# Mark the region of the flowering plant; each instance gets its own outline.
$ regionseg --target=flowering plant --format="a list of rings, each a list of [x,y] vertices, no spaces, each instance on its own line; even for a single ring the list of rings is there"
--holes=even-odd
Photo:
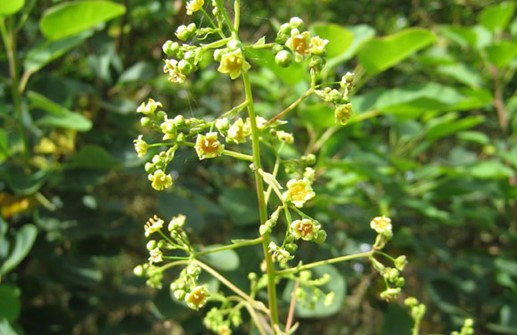
[[[324,244],[327,236],[325,228],[331,222],[320,222],[306,210],[317,195],[313,187],[321,171],[316,171],[314,167],[317,158],[314,153],[308,153],[294,160],[284,160],[280,152],[295,141],[295,135],[286,130],[287,116],[306,99],[313,95],[333,107],[335,120],[338,125],[346,125],[351,116],[352,106],[349,98],[354,82],[354,73],[346,72],[339,79],[328,82],[322,74],[326,61],[326,47],[329,41],[306,30],[303,21],[296,16],[280,26],[274,42],[266,42],[264,37],[250,44],[239,35],[241,1],[234,0],[232,19],[222,0],[213,0],[208,5],[202,0],[192,0],[187,2],[187,15],[199,14],[208,20],[209,27],[197,27],[195,23],[181,26],[175,31],[179,42],[167,41],[162,48],[167,57],[163,70],[171,83],[180,84],[205,66],[208,57],[216,63],[217,71],[242,85],[243,102],[209,119],[172,115],[164,109],[163,104],[152,99],[142,103],[137,111],[141,114],[141,125],[162,137],[158,142],[152,142],[141,135],[134,142],[138,155],[146,160],[145,168],[152,187],[159,192],[169,189],[175,184],[169,168],[177,150],[194,149],[199,160],[229,158],[247,162],[255,183],[258,212],[256,228],[257,235],[255,239],[237,240],[223,246],[205,249],[191,242],[187,233],[188,219],[184,215],[174,216],[166,226],[165,219],[155,216],[145,224],[145,236],[151,239],[147,244],[149,255],[148,262],[134,268],[135,275],[146,277],[148,285],[159,289],[165,283],[164,271],[175,268],[181,269],[175,279],[167,283],[173,296],[195,310],[211,306],[204,320],[205,327],[219,334],[229,334],[243,323],[242,312],[246,311],[259,334],[293,334],[298,326],[294,321],[294,305],[299,304],[313,306],[320,300],[326,305],[331,304],[336,295],[324,286],[332,279],[328,273],[316,278],[312,270],[325,265],[360,259],[366,259],[384,280],[385,288],[379,296],[389,302],[398,297],[405,282],[402,272],[407,262],[405,255],[393,257],[382,251],[393,235],[391,219],[385,216],[374,217],[369,224],[377,235],[375,241],[368,250],[305,264],[296,260],[299,244],[306,243]],[[248,60],[253,50],[270,49],[278,66],[286,68],[296,62],[307,68],[310,78],[306,92],[298,99],[268,119],[257,113],[250,72],[257,66]],[[251,272],[248,276],[250,287],[246,293],[203,259],[208,255],[251,246],[261,246],[263,256],[262,273]],[[295,282],[290,306],[285,313],[277,296],[277,286],[284,281]],[[213,291],[199,276],[204,272],[216,279],[231,292],[227,295],[221,290]],[[414,315],[415,323],[423,315],[419,303],[412,300],[407,304],[413,309],[420,308]],[[274,152],[275,162],[265,162],[263,157],[265,148]],[[199,44],[190,44],[185,41],[193,41]]]

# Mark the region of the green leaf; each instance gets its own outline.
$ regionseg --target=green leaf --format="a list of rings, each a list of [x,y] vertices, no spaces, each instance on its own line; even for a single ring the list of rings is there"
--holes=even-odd
[[[86,39],[92,35],[92,32],[88,31],[78,35],[55,41],[45,41],[30,49],[28,52],[24,61],[24,68],[26,72],[34,73],[38,71],[46,65],[56,59],[60,57],[73,48],[79,45]]]
[[[465,97],[454,88],[431,82],[427,84],[415,86],[398,88],[389,90],[380,90],[374,91],[362,96],[352,96],[352,103],[355,111],[359,113],[363,113],[370,110],[376,110],[409,119],[419,117],[423,112],[434,111],[443,111],[450,110],[452,106],[462,101]]]
[[[508,178],[514,175],[512,170],[500,161],[495,159],[485,161],[481,162],[469,168],[468,172],[469,171],[472,176],[482,179],[493,179]]]
[[[407,310],[403,308],[397,304],[388,304],[387,309],[388,310],[384,313],[384,317],[381,335],[407,334],[409,334],[409,329],[411,329],[413,322]]]
[[[31,103],[33,108],[39,108],[48,113],[36,121],[36,124],[40,126],[55,127],[71,129],[74,129],[78,131],[87,131],[91,129],[92,123],[89,119],[77,113],[73,112],[50,100],[44,96],[33,91],[29,91],[27,95]]]
[[[275,58],[271,50],[258,49],[254,50],[249,50],[249,48],[246,52],[246,56],[248,60],[259,65],[264,67],[270,70],[282,81],[286,84],[291,86],[295,85],[306,78],[307,74],[306,68],[303,64],[305,63],[298,63],[294,62],[288,67],[281,67],[275,62]]]
[[[373,39],[365,43],[359,52],[359,60],[367,72],[371,75],[381,72],[397,64],[414,53],[433,43],[436,39],[435,35],[431,32],[427,30],[419,28],[410,28],[389,36],[382,38]]]
[[[40,28],[44,36],[51,40],[55,40],[74,35],[89,29],[101,23],[108,21],[125,13],[126,9],[123,5],[107,1],[77,1],[75,2],[68,2],[52,7],[44,13],[40,23]]]
[[[328,57],[332,58],[341,56],[348,51],[353,42],[354,38],[353,32],[343,27],[336,24],[328,23],[317,23],[311,26],[311,30],[317,35],[324,39],[327,39],[329,42],[326,47]]]
[[[517,44],[506,41],[503,41],[497,44],[489,46],[486,49],[487,56],[489,61],[494,65],[499,68],[503,68],[509,65],[512,61],[517,55]]]
[[[25,2],[25,0],[2,0],[0,7],[0,17],[2,16],[6,16],[11,15],[16,13],[24,6]]]
[[[470,46],[475,47],[477,39],[477,34],[473,29],[469,27],[449,25],[443,25],[439,27],[439,32],[445,37],[449,40],[457,43],[463,47]]]
[[[259,214],[257,206],[257,199],[255,193],[247,188],[230,188],[225,190],[219,198],[219,202],[229,216],[233,223],[239,226],[241,226],[257,224],[259,220]]]
[[[510,21],[512,17],[515,10],[515,3],[508,1],[495,5],[485,8],[480,14],[478,18],[480,24],[486,28],[493,32],[498,31],[503,31],[506,27]]]
[[[150,80],[155,74],[155,68],[150,62],[138,62],[123,72],[119,78],[118,83],[125,83],[130,82]]]
[[[481,87],[483,83],[481,75],[479,71],[477,71],[473,68],[462,63],[457,64],[445,65],[437,67],[437,72],[450,77],[461,83],[467,85],[472,88],[477,88]]]
[[[476,116],[466,117],[458,120],[459,115],[455,114],[449,114],[441,118],[434,119],[427,131],[426,138],[430,141],[435,141],[446,136],[448,136],[460,131],[463,130],[469,129],[483,122],[486,119],[482,116]]]
[[[31,173],[23,169],[18,166],[11,165],[4,169],[5,170],[0,170],[0,176],[9,186],[13,190],[16,195],[30,195],[35,193],[41,188],[47,177],[47,171],[41,170]]]
[[[312,274],[312,278],[319,278],[327,273],[331,279],[326,284],[318,287],[323,291],[323,295],[315,303],[314,308],[310,308],[310,306],[305,306],[300,303],[296,303],[296,316],[303,318],[321,318],[328,317],[340,311],[346,294],[346,283],[344,278],[334,266],[328,265],[323,265],[311,270]],[[284,291],[283,296],[284,301],[289,302],[291,299],[294,286],[294,282],[290,281],[287,285]],[[325,305],[324,295],[331,292],[334,292],[334,297],[330,304]],[[314,297],[311,291],[307,289],[308,301]]]
[[[234,250],[228,249],[230,250],[225,250],[215,253],[211,253],[203,256],[200,258],[210,265],[219,270],[224,271],[230,271],[234,270],[238,268],[240,263],[238,253]],[[223,246],[218,244],[214,244],[216,245],[211,245],[202,251],[204,251],[217,248]]]
[[[72,156],[70,158],[68,162],[66,162],[65,167],[69,169],[75,169],[79,168],[83,169],[87,169],[108,170],[118,168],[120,164],[116,159],[103,148],[99,146],[90,145],[83,148]]]
[[[9,285],[0,285],[0,319],[6,318],[7,321],[12,322],[16,320],[19,317],[21,308],[20,299],[20,292],[19,288]],[[1,332],[0,330],[0,334],[4,334]]]
[[[306,106],[299,114],[302,119],[312,126],[322,128],[326,128],[331,127],[336,125],[335,120],[333,109],[329,106],[325,104],[322,103],[318,104],[314,104]]]
[[[14,246],[12,251],[9,257],[5,260],[0,269],[0,274],[4,275],[16,267],[27,255],[31,249],[36,239],[37,233],[37,229],[35,225],[31,224],[26,224],[19,229],[16,233]]]

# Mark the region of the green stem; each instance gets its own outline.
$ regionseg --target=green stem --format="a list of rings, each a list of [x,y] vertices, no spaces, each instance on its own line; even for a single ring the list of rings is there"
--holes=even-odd
[[[195,261],[197,265],[198,265],[204,270],[218,280],[227,287],[244,300],[254,308],[263,312],[267,313],[269,312],[265,306],[262,303],[255,300],[244,292],[231,282],[212,268],[206,264],[196,259]]]
[[[344,262],[356,259],[363,258],[367,258],[373,255],[373,253],[376,251],[372,250],[371,251],[338,257],[333,258],[315,262],[283,270],[277,272],[277,276],[284,276],[296,273],[302,271],[318,267],[324,265],[337,263]]]
[[[301,96],[285,109],[276,115],[267,122],[264,126],[264,128],[268,127],[269,126],[286,115],[299,105],[303,100],[313,93],[314,89],[312,87],[309,89]]]
[[[259,130],[257,126],[253,98],[249,76],[247,71],[243,71],[242,75],[246,98],[247,101],[249,102],[247,106],[250,120],[253,158],[254,171],[255,175],[256,188],[261,225],[265,223],[267,219],[267,204],[265,200],[265,195],[263,181],[259,171],[261,168],[260,141],[259,134]],[[268,282],[268,303],[271,315],[272,326],[278,325],[278,316],[275,279],[275,270],[272,256],[269,252],[268,249],[270,242],[270,234],[266,232],[262,237],[263,252],[265,257]]]
[[[20,138],[22,142],[22,152],[24,157],[28,159],[28,140],[23,123],[23,119],[21,101],[21,94],[19,88],[19,79],[16,58],[16,48],[15,37],[9,29],[9,32],[5,24],[4,18],[0,18],[0,33],[6,50],[8,61],[9,71],[11,79],[11,92],[14,105],[14,112]]]
[[[247,246],[251,246],[256,245],[262,243],[262,238],[255,238],[257,239],[241,241],[236,243],[231,244],[215,248],[208,249],[200,251],[195,253],[195,257],[198,257],[214,253],[222,252],[222,251],[234,249]]]
[[[234,5],[234,14],[235,12],[234,19],[234,31],[238,32],[239,31],[240,21],[240,0],[235,0]]]

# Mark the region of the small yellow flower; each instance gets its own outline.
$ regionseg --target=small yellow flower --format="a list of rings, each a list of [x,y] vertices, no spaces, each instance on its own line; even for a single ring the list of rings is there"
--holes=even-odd
[[[250,69],[250,65],[244,58],[242,54],[242,49],[237,49],[237,50],[225,53],[221,58],[220,65],[218,68],[218,71],[224,74],[228,74],[231,79],[235,79],[239,77],[242,71],[246,71]]]
[[[251,134],[251,130],[249,124],[245,124],[241,118],[238,118],[229,128],[227,134],[227,141],[229,142],[240,143],[245,143],[246,141],[246,137],[250,135]]]
[[[383,216],[379,217],[375,217],[370,223],[371,228],[377,232],[379,234],[383,234],[387,232],[391,232],[392,228],[391,219],[387,217]]]
[[[168,79],[170,82],[177,83],[182,83],[185,81],[186,77],[185,75],[181,73],[178,67],[178,61],[174,59],[166,59],[163,71],[168,74]]]
[[[209,293],[206,287],[204,286],[197,286],[191,290],[186,296],[185,301],[190,308],[196,310],[205,306],[207,302]]]
[[[148,237],[153,233],[158,231],[163,227],[164,221],[155,215],[154,216],[154,217],[149,219],[146,223],[144,227],[145,229],[145,236]]]
[[[199,11],[203,6],[204,4],[204,0],[192,0],[188,2],[186,7],[187,9],[187,15],[191,15],[195,12]]]
[[[160,126],[161,130],[164,135],[163,140],[171,139],[175,140],[177,136],[177,129],[176,122],[172,119],[166,119],[165,121],[160,124]]]
[[[338,105],[335,109],[334,114],[335,112],[335,122],[340,124],[342,125],[346,125],[351,117],[352,113],[352,104],[350,103],[345,103],[347,104]]]
[[[294,142],[294,138],[292,134],[281,130],[279,131],[277,131],[276,134],[277,138],[281,141],[288,144],[292,144]]]
[[[286,43],[286,46],[293,51],[299,54],[304,55],[308,54],[310,51],[310,33],[307,31],[300,33],[296,30],[298,29],[293,29],[292,32],[294,32],[289,38]]]
[[[153,100],[154,99],[149,98],[147,103],[143,102],[141,104],[137,109],[137,112],[146,115],[150,115],[154,114],[155,110],[159,107],[163,107],[161,103]]]
[[[318,55],[320,56],[325,54],[326,50],[326,46],[329,42],[328,40],[320,38],[319,36],[315,36],[311,38],[310,43],[310,53],[314,55]]]
[[[291,234],[297,239],[302,239],[306,241],[310,241],[316,238],[321,227],[320,223],[316,221],[308,219],[303,219],[299,220],[296,220],[291,223],[290,228]]]
[[[139,135],[139,137],[135,140],[134,141],[134,145],[135,151],[136,151],[139,158],[141,158],[146,154],[148,149],[148,145],[147,142],[142,139],[143,135]]]
[[[218,132],[210,132],[205,135],[199,134],[196,141],[195,148],[197,154],[200,160],[207,158],[214,158],[220,156],[224,150],[224,145],[219,142],[218,137]]]
[[[186,221],[186,216],[182,214],[179,214],[171,219],[170,223],[169,221],[168,230],[171,231],[181,229],[184,225]]]
[[[149,174],[148,179],[151,181],[151,185],[154,189],[159,191],[164,190],[172,186],[173,182],[172,183],[172,178],[170,175],[166,175],[161,169],[157,169],[153,174]]]
[[[150,256],[148,259],[150,263],[158,263],[163,261],[162,255],[163,257],[162,251],[157,247],[154,249],[150,250]]]
[[[297,207],[303,207],[305,202],[314,198],[315,194],[311,187],[311,183],[307,179],[303,179],[299,180],[292,179],[288,181],[287,185],[288,191],[284,192],[283,197],[285,201],[290,201]]]

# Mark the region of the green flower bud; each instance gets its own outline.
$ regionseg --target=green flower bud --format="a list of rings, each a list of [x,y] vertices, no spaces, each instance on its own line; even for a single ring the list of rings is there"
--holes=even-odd
[[[193,36],[193,34],[192,32],[188,30],[187,26],[183,25],[182,25],[178,27],[175,34],[178,39],[182,41],[186,41],[187,40]]]
[[[299,30],[303,29],[304,23],[302,19],[298,17],[294,17],[290,19],[289,23],[289,27],[295,29],[299,29]]]
[[[241,42],[237,40],[231,40],[227,42],[227,47],[230,51],[234,51],[241,48],[242,46]]]
[[[178,69],[180,73],[186,76],[190,74],[194,69],[194,66],[189,61],[185,60],[181,60],[178,64]]]
[[[150,125],[151,123],[151,119],[149,117],[145,117],[145,116],[140,119],[141,126],[146,127]]]
[[[275,59],[276,64],[277,64],[282,67],[287,67],[291,64],[293,57],[291,53],[289,51],[285,50],[281,50],[276,54]]]
[[[179,49],[179,44],[170,40],[168,40],[163,44],[162,49],[165,55],[166,55],[169,57],[173,57]]]

